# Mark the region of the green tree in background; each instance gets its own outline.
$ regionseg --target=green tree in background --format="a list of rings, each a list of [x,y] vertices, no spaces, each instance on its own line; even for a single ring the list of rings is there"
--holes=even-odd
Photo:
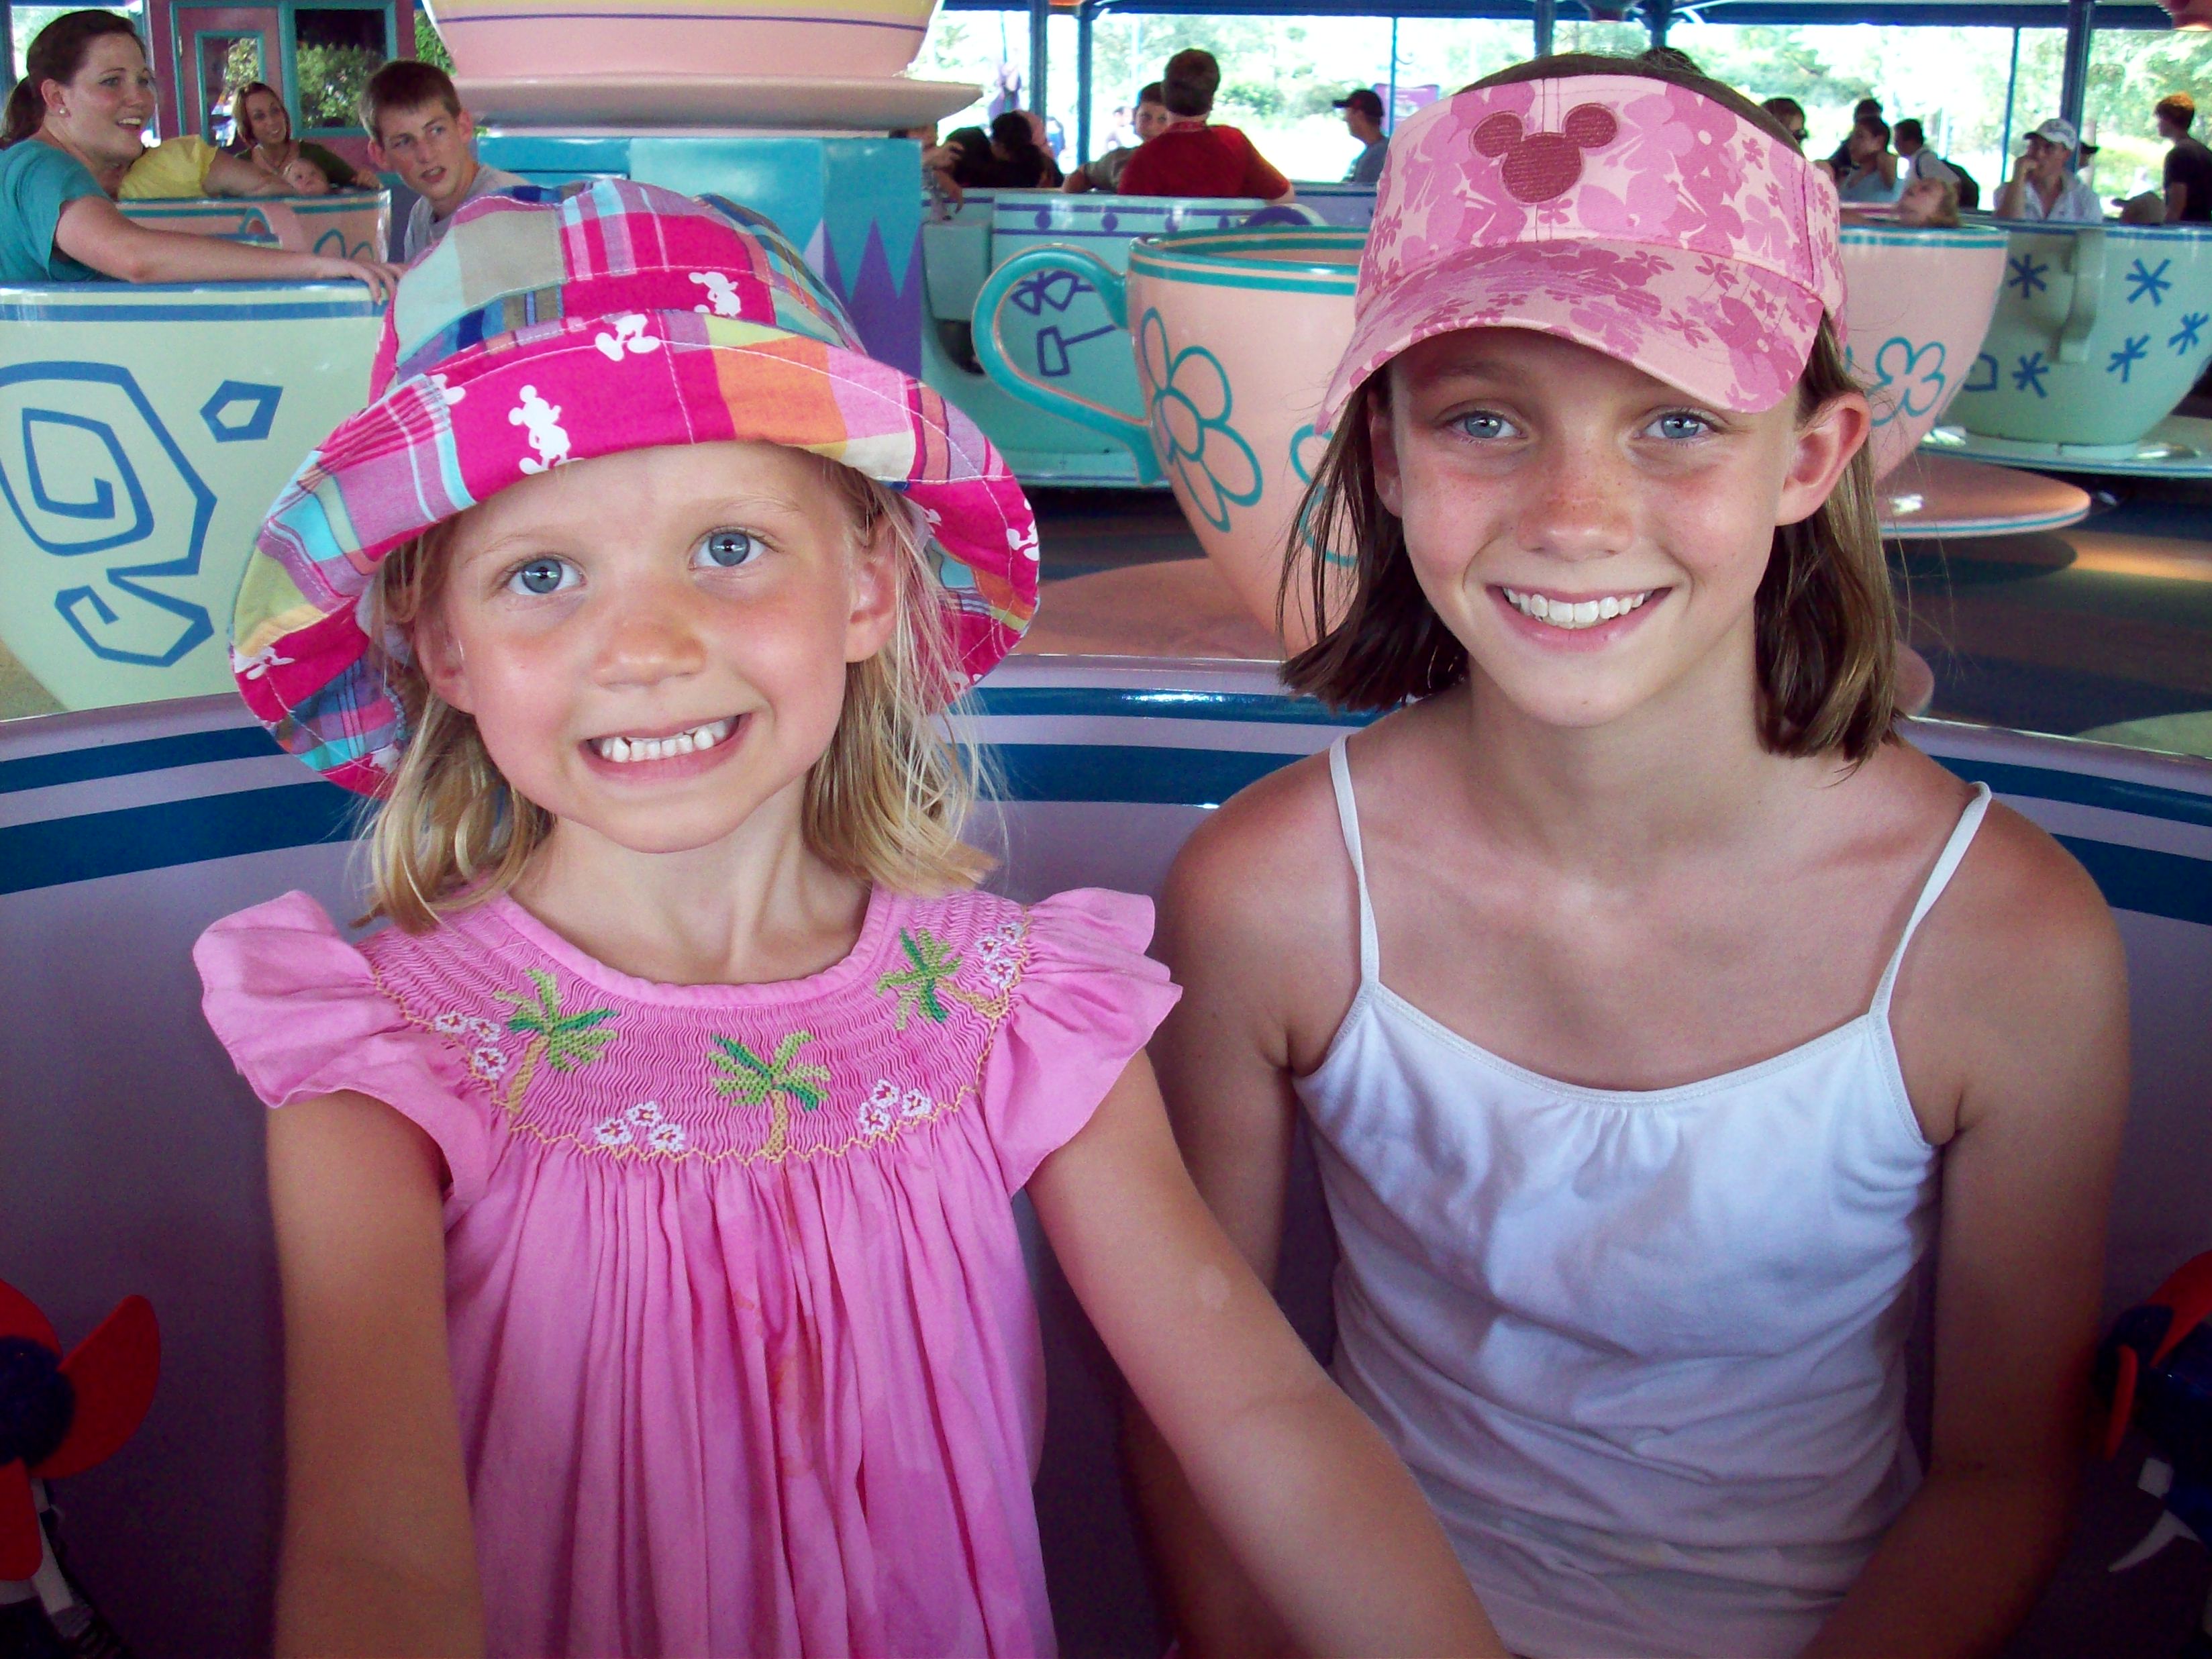
[[[417,7],[414,14],[414,56],[420,60],[435,66],[449,75],[453,74],[453,60],[427,9]]]

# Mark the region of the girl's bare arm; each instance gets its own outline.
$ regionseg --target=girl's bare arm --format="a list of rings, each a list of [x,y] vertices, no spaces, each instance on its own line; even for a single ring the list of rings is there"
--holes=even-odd
[[[1328,840],[1326,811],[1317,848],[1293,777],[1270,780],[1225,807],[1192,836],[1171,871],[1162,899],[1156,953],[1171,969],[1184,994],[1151,1045],[1176,1140],[1196,1188],[1233,1244],[1263,1284],[1273,1285],[1278,1267],[1297,1109],[1284,1012],[1275,996],[1285,963],[1297,962],[1315,972],[1316,907],[1304,907],[1287,935],[1267,896],[1277,890],[1310,891],[1318,871],[1298,867],[1308,856],[1324,869],[1344,856]],[[1174,1455],[1141,1410],[1125,1413],[1124,1451],[1160,1580],[1186,1659],[1260,1659],[1296,1654],[1298,1645],[1238,1565],[1194,1495]]]
[[[357,1094],[342,1093],[286,1107],[270,1115],[267,1159],[281,1272],[285,1333],[287,1470],[275,1647],[279,1655],[478,1656],[485,1644],[479,1586],[447,1343],[441,1158],[428,1136],[392,1109]]]
[[[1135,1059],[1083,1131],[1041,1165],[1028,1188],[1063,1270],[1133,1393],[1180,1462],[1192,1489],[1236,1558],[1306,1651],[1318,1655],[1500,1655],[1503,1651],[1415,1484],[1376,1431],[1323,1374],[1193,1188],[1171,1136],[1148,1062]]]
[[[2107,1205],[2127,1100],[2128,1028],[2124,957],[2111,917],[2090,879],[2054,843],[2008,812],[1994,811],[1954,890],[1983,862],[1966,915],[1911,957],[1900,1000],[1929,984],[1934,1024],[1954,1030],[1962,1082],[1958,1128],[1944,1155],[1936,1293],[1933,1443],[1929,1475],[1807,1656],[1906,1653],[1928,1658],[1994,1653],[2027,1611],[2064,1547],[2081,1458],[2088,1368],[2097,1327]],[[1919,1036],[1900,1018],[1900,1047]],[[1923,936],[1939,932],[1940,906]]]

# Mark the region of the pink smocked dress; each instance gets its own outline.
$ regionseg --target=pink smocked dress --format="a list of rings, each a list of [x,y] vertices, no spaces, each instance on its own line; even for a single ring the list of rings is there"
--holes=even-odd
[[[1030,1488],[1043,1425],[1041,1343],[1010,1196],[1081,1127],[1176,996],[1164,969],[1146,958],[1150,903],[1109,891],[1073,891],[1028,908],[980,892],[923,901],[877,890],[852,954],[809,979],[764,985],[675,987],[635,979],[596,963],[507,898],[471,908],[422,938],[388,929],[351,945],[311,898],[296,892],[218,921],[197,945],[208,1019],[258,1095],[272,1107],[346,1089],[386,1102],[430,1133],[451,1172],[445,1212],[451,1350],[492,1651],[514,1655],[1040,1655],[1054,1646]]]

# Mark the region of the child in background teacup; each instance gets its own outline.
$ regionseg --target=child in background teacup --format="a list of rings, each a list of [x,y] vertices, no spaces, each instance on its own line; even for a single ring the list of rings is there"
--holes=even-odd
[[[1319,417],[1332,430],[1288,575],[1339,620],[1285,671],[1291,685],[1344,708],[1397,712],[1247,791],[1199,829],[1169,878],[1161,944],[1188,992],[1155,1045],[1173,1116],[1200,1189],[1263,1275],[1275,1265],[1295,1115],[1310,1127],[1337,1237],[1335,1374],[1414,1469],[1506,1643],[1524,1656],[1928,1656],[1991,1652],[2029,1605],[2064,1540],[2126,1076],[2126,993],[2118,934],[2094,884],[2048,836],[1917,752],[1893,731],[1896,620],[1872,498],[1868,403],[1844,366],[1837,204],[1782,125],[1719,83],[1598,58],[1565,57],[1498,74],[1408,119],[1394,139],[1361,278],[1354,331]],[[1149,1481],[1191,1651],[1266,1651],[1270,1623],[1165,1477]],[[1923,1472],[1905,1426],[1905,1352],[1917,1277],[1936,1250],[1932,1457]],[[1312,547],[1345,549],[1353,567],[1335,577]]]
[[[235,654],[242,692],[288,747],[339,783],[386,794],[374,828],[374,910],[398,924],[354,945],[296,892],[216,923],[197,947],[210,1023],[264,1101],[287,1326],[289,1474],[277,1639],[282,1651],[668,1655],[1048,1654],[1054,1642],[1030,1488],[1042,1425],[1040,1343],[1011,1200],[1025,1188],[1079,1297],[1247,1565],[1312,1651],[1498,1652],[1440,1532],[1381,1437],[1322,1376],[1206,1210],[1180,1164],[1142,1049],[1176,992],[1145,956],[1150,907],[1121,894],[1073,892],[1027,908],[972,889],[982,860],[957,839],[970,774],[939,725],[947,702],[1012,647],[1035,607],[1036,532],[1018,487],[974,426],[908,376],[860,355],[839,311],[780,236],[660,190],[606,180],[556,204],[481,200],[401,286],[369,406],[330,435],[271,511],[240,592]]]

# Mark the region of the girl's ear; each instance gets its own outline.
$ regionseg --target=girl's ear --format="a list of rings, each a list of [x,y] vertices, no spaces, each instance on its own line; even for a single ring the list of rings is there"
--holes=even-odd
[[[417,664],[432,690],[444,702],[461,712],[474,714],[464,651],[445,623],[434,604],[419,615],[409,633]]]
[[[1796,428],[1790,459],[1778,508],[1777,526],[1800,522],[1811,516],[1828,499],[1850,462],[1865,443],[1871,430],[1871,411],[1865,397],[1856,392],[1846,392],[1830,398]]]
[[[878,521],[866,538],[856,538],[848,574],[850,600],[845,645],[845,661],[854,664],[876,656],[889,642],[896,623],[899,598],[899,566],[903,552],[888,514]]]
[[[1398,519],[1404,519],[1401,476],[1395,450],[1393,409],[1395,375],[1386,368],[1384,384],[1369,394],[1365,401],[1375,493],[1385,508]]]

